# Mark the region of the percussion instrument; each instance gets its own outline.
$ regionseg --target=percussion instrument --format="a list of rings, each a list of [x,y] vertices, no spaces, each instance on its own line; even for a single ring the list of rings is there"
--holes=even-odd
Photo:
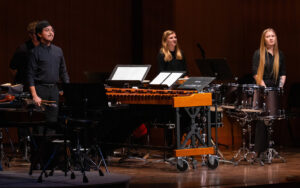
[[[235,109],[236,106],[238,102],[238,87],[239,85],[235,83],[227,83],[229,84],[225,84],[222,88],[223,88],[222,91],[223,95],[222,100],[222,107],[226,109]]]
[[[282,88],[274,87],[268,87],[264,89],[264,96],[263,111],[264,111],[263,115],[264,117],[275,118],[283,117],[285,112],[282,101],[283,94],[283,90]]]
[[[244,85],[240,85],[238,91],[238,100],[237,105],[238,103],[238,109],[239,109],[244,112],[262,112],[263,110],[264,91],[264,87],[263,86],[259,86],[255,84],[242,84]]]

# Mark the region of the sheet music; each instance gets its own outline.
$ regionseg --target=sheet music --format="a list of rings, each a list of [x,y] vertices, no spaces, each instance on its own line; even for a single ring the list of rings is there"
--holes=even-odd
[[[158,74],[150,83],[152,85],[158,85],[162,83],[171,73],[169,72],[162,72]]]
[[[118,67],[113,76],[111,80],[120,80],[120,81],[125,80],[129,80],[136,81],[134,80],[142,81],[143,78],[148,68],[149,67]]]
[[[169,77],[161,84],[163,85],[167,85],[169,87],[180,78],[183,74],[184,73],[171,73],[171,75],[169,75]]]

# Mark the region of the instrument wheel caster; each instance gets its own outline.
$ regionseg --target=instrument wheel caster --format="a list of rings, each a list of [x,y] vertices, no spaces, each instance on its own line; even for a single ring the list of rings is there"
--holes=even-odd
[[[216,169],[218,167],[219,163],[219,162],[216,156],[210,155],[209,154],[207,162],[208,168],[212,169]]]
[[[178,159],[177,164],[177,169],[183,172],[187,170],[189,166],[188,163],[185,159]]]

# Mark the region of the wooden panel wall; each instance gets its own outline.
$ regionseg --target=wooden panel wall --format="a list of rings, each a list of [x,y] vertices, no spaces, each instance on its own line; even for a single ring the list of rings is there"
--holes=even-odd
[[[102,72],[110,72],[116,64],[132,64],[132,8],[131,0],[91,0],[87,1],[79,0],[28,0],[24,1],[14,0],[9,1],[0,1],[0,61],[1,65],[0,74],[0,83],[7,82],[11,80],[7,67],[16,47],[25,41],[27,36],[26,31],[26,27],[28,23],[34,20],[47,20],[54,26],[56,33],[54,43],[61,47],[64,52],[68,70],[72,81],[77,83],[84,80],[83,71]]]
[[[196,0],[184,1],[176,0],[174,6],[175,26],[181,47],[185,52],[191,74],[198,77],[200,73],[195,63],[195,58],[201,58],[200,50],[196,46],[197,42],[205,49],[207,58],[220,57],[225,57],[234,75],[241,78],[251,73],[252,56],[255,50],[259,48],[260,36],[262,31],[266,28],[270,27],[274,28],[277,32],[279,43],[279,48],[285,53],[287,68],[287,82],[285,90],[286,91],[284,101],[288,98],[290,86],[295,83],[300,81],[298,74],[300,67],[299,63],[300,59],[299,55],[300,36],[299,31],[300,27],[300,23],[298,19],[300,16],[300,2],[295,0],[288,0],[284,1],[276,0],[249,0],[245,1],[235,0],[213,0],[209,1],[203,0]],[[225,120],[225,127],[221,129],[220,140],[227,144],[231,144],[231,127],[234,122]],[[277,132],[280,136],[282,144],[290,143],[290,137],[287,125],[287,120],[281,121]],[[291,129],[294,130],[298,126],[294,124]],[[300,136],[298,133],[296,137]]]
[[[161,46],[161,41],[162,35],[164,31],[170,29],[174,30],[174,6],[173,8],[174,1],[172,0],[157,1],[149,0],[143,0],[143,26],[142,24],[143,32],[143,63],[153,65],[148,75],[148,79],[152,79],[158,74],[157,57],[159,50]]]

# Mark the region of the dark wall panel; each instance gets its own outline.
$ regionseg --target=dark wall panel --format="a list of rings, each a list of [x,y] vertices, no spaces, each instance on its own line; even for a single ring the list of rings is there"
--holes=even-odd
[[[239,77],[251,72],[252,55],[259,46],[261,32],[266,28],[271,27],[277,31],[279,43],[279,48],[285,53],[288,72],[288,82],[300,81],[295,70],[299,70],[299,57],[297,54],[299,50],[300,38],[299,32],[300,24],[297,20],[299,16],[300,2],[293,0],[282,1],[276,0],[266,0],[262,1],[256,0],[243,1],[235,0],[211,0],[213,1],[198,0],[184,1],[176,0],[175,7],[175,21],[176,29],[182,48],[186,53],[188,64],[191,69],[191,73],[195,75],[200,74],[195,65],[195,59],[201,57],[200,50],[196,47],[196,43],[200,43],[206,52],[207,58],[216,57],[226,57],[231,68],[234,74]]]
[[[0,14],[0,34],[1,38],[0,51],[0,60],[1,64],[0,75],[0,82],[6,82],[11,81],[10,75],[7,68],[11,57],[16,47],[25,41],[26,37],[26,27],[28,23],[34,20],[41,20],[46,19],[54,26],[56,33],[54,43],[63,49],[71,79],[71,81],[78,82],[84,80],[83,71],[102,72],[110,72],[116,64],[130,64],[132,55],[131,46],[132,41],[131,4],[131,0],[126,0],[122,1],[116,0],[91,0],[87,1],[79,0],[46,0],[42,1],[36,0],[21,1],[15,0],[9,1],[1,1]]]
[[[148,75],[148,79],[153,79],[158,73],[157,59],[157,55],[161,46],[161,41],[162,35],[164,31],[169,29],[174,30],[174,1],[170,0],[159,1],[147,0],[143,0],[143,27],[142,25],[143,31],[143,63],[153,65]]]
[[[300,67],[299,63],[300,59],[299,55],[300,43],[300,23],[298,20],[300,12],[300,2],[295,0],[288,0],[284,1],[276,0],[249,0],[245,1],[235,0],[213,0],[209,1],[203,0],[193,0],[187,1],[175,0],[174,8],[175,12],[175,18],[174,23],[181,46],[185,53],[190,71],[193,76],[201,75],[195,63],[195,58],[201,58],[200,50],[196,47],[196,43],[200,43],[206,52],[207,58],[219,57],[223,57],[227,58],[229,66],[235,76],[242,78],[251,73],[252,56],[255,50],[259,48],[260,37],[261,33],[265,28],[272,27],[277,31],[279,47],[284,53],[286,59],[287,69],[287,81],[283,100],[288,101],[290,86],[295,83],[300,81],[299,73]],[[278,129],[281,135],[281,143],[290,143],[290,137],[286,121],[280,121]],[[221,140],[227,144],[231,143],[229,132],[234,123],[225,121],[226,123],[220,134]],[[293,129],[296,125],[291,125]],[[296,137],[300,137],[299,133]]]

